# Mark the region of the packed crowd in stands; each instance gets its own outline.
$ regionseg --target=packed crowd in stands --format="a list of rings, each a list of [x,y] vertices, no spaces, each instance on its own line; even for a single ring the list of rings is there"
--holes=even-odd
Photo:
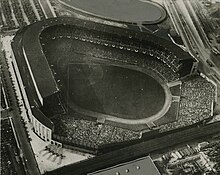
[[[11,126],[9,122],[9,120],[2,120],[1,123],[1,174],[4,175],[13,175],[17,174],[14,166],[13,163],[12,157],[10,156],[12,153],[11,149],[13,148],[11,147],[16,147],[16,143],[15,140]]]
[[[122,39],[110,37],[105,37],[108,35],[99,35],[96,31],[92,32],[89,30],[84,31],[76,29],[72,30],[67,30],[65,35],[65,30],[63,31],[58,30],[59,28],[41,37],[41,42],[45,44],[48,40],[62,38],[66,38],[76,40],[78,41],[77,44],[73,44],[72,48],[65,47],[58,48],[60,52],[65,52],[66,55],[69,52],[75,52],[79,54],[83,54],[92,56],[101,59],[109,60],[112,62],[120,62],[126,64],[138,65],[139,67],[151,69],[162,77],[165,81],[169,82],[176,81],[179,77],[178,73],[173,70],[178,68],[173,64],[178,64],[177,59],[171,59],[171,55],[167,56],[164,52],[157,50],[152,49],[154,48],[146,48],[149,44],[144,48],[133,41],[125,40],[122,36]]]
[[[60,44],[56,49],[57,52],[64,53],[67,55],[71,55],[75,53],[84,55],[88,55],[97,59],[109,60],[113,63],[115,62],[132,65],[136,65],[139,67],[149,69],[158,73],[165,81],[170,82],[178,80],[179,76],[177,72],[179,64],[178,59],[173,54],[168,55],[168,51],[159,47],[152,48],[153,44],[145,42],[146,41],[140,42],[134,39],[130,40],[127,38],[105,34],[94,30],[75,27],[73,29],[69,26],[57,26],[51,28],[46,32],[41,35],[41,42],[44,46],[49,41],[58,40],[67,40],[71,39],[72,41],[67,44],[68,46]],[[178,116],[178,120],[172,123],[165,124],[161,128],[160,132],[168,131],[177,128],[193,124],[208,118],[212,115],[213,105],[215,94],[215,86],[200,76],[196,76],[183,80]]]
[[[147,54],[160,60],[169,67],[175,72],[177,72],[180,66],[179,59],[171,52],[167,49],[161,46],[157,45],[152,42],[145,40],[141,41],[137,39],[134,38],[130,39],[123,36],[116,35],[112,34],[109,34],[94,30],[90,29],[80,28],[75,26],[74,28],[66,26],[62,26],[60,27],[56,26],[56,29],[52,31],[54,37],[59,38],[60,36],[65,37],[70,37],[76,39],[77,36],[77,39],[85,41],[99,44],[104,45],[108,47],[118,48],[131,51],[136,53],[140,53]]]
[[[175,122],[164,125],[161,129],[161,133],[162,132],[193,124],[208,118],[211,117],[213,108],[213,102],[215,101],[215,97],[216,93],[215,87],[212,83],[201,77],[197,76],[196,76],[191,79],[190,79],[183,81],[181,92],[180,104],[179,109],[178,120]]]
[[[136,132],[129,130],[121,128],[108,125],[100,124],[96,122],[82,119],[77,119],[73,117],[64,115],[59,115],[53,119],[53,121],[55,125],[55,132],[57,135],[65,137],[66,139],[75,143],[77,142],[80,143],[90,144],[98,146],[101,145],[113,143],[118,142],[127,141],[140,138],[140,134]],[[81,114],[77,114],[75,115],[79,115]]]
[[[0,12],[0,26],[5,28],[6,30],[10,30],[20,28],[29,24],[32,23],[36,22],[36,21],[45,19],[45,16],[42,10],[38,0],[32,0],[34,1],[28,0],[20,0],[22,1],[14,0],[0,0],[0,8],[2,9]]]

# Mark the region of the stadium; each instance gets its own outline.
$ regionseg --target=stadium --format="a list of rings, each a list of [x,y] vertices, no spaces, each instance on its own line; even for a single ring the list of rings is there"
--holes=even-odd
[[[200,76],[196,71],[197,62],[191,56],[169,41],[147,33],[136,32],[131,30],[97,23],[74,18],[61,17],[53,18],[38,22],[19,30],[14,38],[12,46],[15,59],[13,64],[18,68],[16,72],[22,76],[19,80],[23,97],[28,100],[25,104],[30,122],[32,123],[34,132],[43,140],[52,144],[94,154],[98,154],[103,149],[119,145],[124,146],[131,144],[135,141],[140,140],[152,132],[159,134],[201,122],[212,117],[214,105],[216,98],[216,86],[205,77]]]

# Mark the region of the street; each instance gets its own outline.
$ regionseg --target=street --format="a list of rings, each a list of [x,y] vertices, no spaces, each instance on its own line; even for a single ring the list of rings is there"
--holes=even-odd
[[[13,83],[17,83],[16,76],[14,71],[12,68],[12,60],[9,58],[3,58],[2,56],[3,70],[6,76],[6,80],[8,85],[11,85],[8,87],[12,87],[9,89],[11,100],[12,98],[12,107],[13,111],[9,114],[12,118],[14,124],[14,128],[16,132],[20,149],[20,156],[22,157],[23,161],[23,163],[26,169],[26,173],[30,174],[31,175],[40,175],[40,174],[37,163],[34,156],[32,149],[27,137],[27,134],[21,119],[22,119],[21,116],[18,105],[17,104],[18,99],[15,97],[17,96],[13,88],[12,82],[9,74],[9,70],[7,68],[7,62],[9,63],[9,67],[12,79],[13,79]],[[1,45],[0,47],[2,47],[2,42]],[[8,56],[9,54],[10,53],[6,54]],[[6,59],[8,59],[7,61],[6,63]]]
[[[171,20],[175,22],[176,29],[178,30],[177,33],[179,33],[187,49],[197,60],[203,64],[204,70],[207,72],[204,72],[207,76],[216,82],[216,84],[220,85],[220,71],[219,67],[211,60],[216,60],[217,58],[211,51],[211,47],[209,43],[208,39],[194,10],[193,6],[195,2],[193,1],[194,2],[187,0],[167,0],[169,1],[164,1],[165,6],[170,16]]]

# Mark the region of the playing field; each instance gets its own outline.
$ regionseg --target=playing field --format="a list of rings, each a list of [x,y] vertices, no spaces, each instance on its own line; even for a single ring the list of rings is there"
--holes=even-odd
[[[71,64],[68,69],[69,73],[68,76],[66,76],[68,84],[67,86],[69,94],[69,100],[72,100],[76,105],[80,107],[88,110],[110,115],[116,116],[122,118],[131,119],[135,119],[146,118],[151,116],[161,110],[164,104],[165,99],[165,95],[162,87],[156,80],[149,76],[141,72],[120,67],[116,66],[99,64]]]
[[[125,119],[140,119],[147,118],[159,112],[163,108],[165,101],[165,93],[163,87],[152,77],[144,73],[135,70],[97,61],[93,62],[91,58],[87,58],[79,54],[79,55],[73,52],[72,51],[77,44],[78,46],[78,42],[65,39],[59,39],[55,40],[52,40],[44,46],[46,56],[49,62],[53,66],[51,67],[56,73],[55,77],[59,82],[65,103],[70,108],[79,112],[77,107],[81,107],[80,112],[86,111],[85,114],[88,115],[88,111],[97,113],[92,116],[94,116],[105,114]]]

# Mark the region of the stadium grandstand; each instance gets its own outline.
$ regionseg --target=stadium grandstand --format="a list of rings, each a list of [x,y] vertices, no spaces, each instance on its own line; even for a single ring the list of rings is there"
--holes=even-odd
[[[137,32],[121,28],[68,17],[61,17],[59,18],[54,18],[35,23],[18,31],[13,41],[12,45],[14,56],[14,65],[18,67],[17,74],[20,74],[22,78],[19,82],[20,86],[23,86],[22,91],[23,96],[28,100],[24,102],[28,112],[30,122],[32,123],[34,132],[41,138],[47,142],[64,147],[68,145],[72,148],[78,150],[97,154],[100,147],[119,144],[141,139],[143,134],[147,134],[152,130],[156,130],[160,133],[190,125],[211,117],[213,112],[213,107],[216,95],[216,87],[206,79],[196,74],[195,67],[195,60],[188,54],[168,41],[150,34]],[[111,104],[107,99],[114,100],[122,96],[116,96],[105,99],[103,95],[97,101],[93,100],[99,97],[91,98],[90,109],[86,109],[83,105],[87,100],[81,101],[85,98],[89,99],[92,94],[98,94],[103,91],[97,87],[95,93],[87,93],[90,95],[85,95],[88,87],[94,88],[113,67],[117,67],[116,73],[120,72],[120,69],[130,69],[138,77],[147,77],[152,79],[152,85],[158,84],[158,89],[161,89],[161,93],[149,98],[149,104],[157,98],[161,105],[159,109],[154,109],[151,116],[146,116],[147,111],[141,111],[144,109],[150,111],[151,107],[141,109],[137,107],[130,109],[126,102],[129,98],[129,88],[125,92],[125,88],[117,83],[115,83],[113,89],[128,95],[123,97],[124,101],[115,107],[110,108],[109,105],[104,106],[104,103]],[[135,96],[144,97],[143,87],[141,83]],[[145,131],[135,126],[136,129],[132,129],[131,125],[143,124]],[[80,84],[76,92],[69,90]],[[128,75],[123,75],[121,81],[131,77]],[[106,78],[115,82],[116,77]],[[141,101],[137,100],[136,102],[140,107]],[[83,95],[78,97],[74,95],[82,93]],[[140,113],[134,116],[134,111]],[[107,94],[106,88],[103,94]],[[95,104],[97,109],[93,111]],[[131,89],[136,87],[134,84]],[[77,102],[80,98],[81,103]]]
[[[216,99],[216,89],[215,85],[203,78],[199,76],[192,76],[188,78],[184,78],[181,91],[180,101],[180,105],[178,113],[178,120],[165,125],[161,128],[161,132],[166,131],[172,130],[173,129],[190,125],[194,124],[194,123],[203,121],[213,116],[213,106]]]

